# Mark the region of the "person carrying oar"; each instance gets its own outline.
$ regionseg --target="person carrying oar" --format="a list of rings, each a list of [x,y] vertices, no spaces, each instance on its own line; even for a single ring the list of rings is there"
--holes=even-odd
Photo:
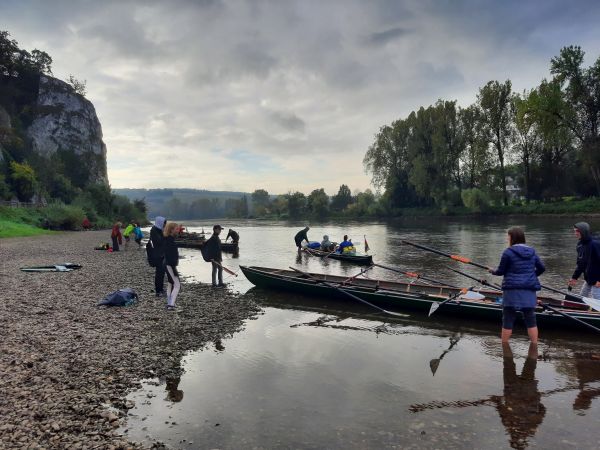
[[[537,293],[542,287],[537,277],[545,271],[545,267],[533,248],[526,245],[525,234],[520,227],[511,227],[507,232],[508,247],[502,254],[498,268],[488,270],[492,275],[504,276],[502,284],[503,294],[503,320],[501,338],[503,342],[508,342],[512,334],[513,327],[518,310],[522,312],[531,342],[537,345],[538,337],[538,330],[536,320],[535,310],[537,303]]]

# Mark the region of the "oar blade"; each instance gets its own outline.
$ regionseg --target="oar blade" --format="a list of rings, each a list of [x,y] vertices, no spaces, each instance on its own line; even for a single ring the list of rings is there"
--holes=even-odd
[[[429,316],[431,316],[439,307],[439,303],[435,302],[434,301],[431,305],[428,315]]]
[[[440,363],[440,359],[433,359],[431,360],[430,361],[430,368],[432,372],[433,377],[434,376],[438,368]]]
[[[585,303],[593,309],[597,311],[600,311],[600,300],[588,297],[581,297],[584,303]]]

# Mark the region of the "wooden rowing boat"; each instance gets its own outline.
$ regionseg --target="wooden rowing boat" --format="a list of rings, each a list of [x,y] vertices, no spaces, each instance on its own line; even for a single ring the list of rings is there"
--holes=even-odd
[[[460,289],[439,285],[427,285],[419,283],[409,283],[393,282],[369,279],[354,279],[350,281],[342,276],[318,274],[311,273],[310,278],[294,271],[252,266],[239,266],[249,281],[258,287],[288,291],[304,294],[322,301],[333,299],[346,302],[354,302],[338,289],[322,284],[325,282],[333,284],[337,287],[377,306],[398,311],[415,311],[427,313],[433,303],[441,303],[452,295],[458,293]],[[493,291],[479,290],[486,297],[481,300],[460,299],[456,302],[452,301],[441,306],[438,311],[443,314],[458,316],[465,320],[491,320],[501,323],[502,313],[502,306],[499,302],[500,293]],[[595,326],[600,326],[600,313],[588,309],[586,305],[547,297],[539,297],[542,301],[567,314]],[[536,312],[539,327],[558,328],[570,328],[587,329],[576,322],[551,311],[539,307]]]
[[[176,238],[175,241],[176,245],[180,248],[185,248],[200,249],[203,244],[207,241],[203,238],[190,239],[182,238]],[[238,243],[233,243],[221,242],[221,251],[229,253],[238,253],[239,249]]]
[[[321,257],[326,257],[329,259],[333,259],[350,263],[358,265],[371,265],[373,262],[372,255],[362,255],[342,254],[335,252],[331,253],[316,249],[304,248],[304,250],[314,256]]]

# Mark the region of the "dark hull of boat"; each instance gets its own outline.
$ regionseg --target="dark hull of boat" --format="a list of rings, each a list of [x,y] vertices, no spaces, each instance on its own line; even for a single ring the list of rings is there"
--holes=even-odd
[[[319,250],[311,249],[304,249],[309,253],[314,256],[337,260],[346,262],[358,265],[370,265],[373,263],[372,259],[372,255],[350,255],[335,253],[324,252]]]
[[[185,248],[200,249],[202,245],[207,241],[203,240],[196,240],[176,239],[175,241],[176,245],[180,248]],[[238,243],[221,243],[221,251],[229,253],[238,253],[239,249]]]
[[[427,314],[433,303],[440,303],[459,290],[442,286],[387,282],[375,280],[356,279],[351,284],[344,286],[343,290],[380,307],[396,311],[414,311]],[[250,282],[259,287],[293,292],[307,295],[319,301],[330,299],[358,303],[339,290],[326,285],[321,282],[342,283],[346,278],[339,276],[316,274],[309,274],[321,281],[308,278],[294,271],[257,267],[240,266],[241,270]],[[487,298],[483,300],[462,300],[458,302],[449,302],[440,307],[432,320],[439,315],[450,315],[457,316],[466,321],[477,320],[486,320],[501,323],[502,315],[502,306],[496,302],[497,293],[480,291]],[[536,313],[539,328],[567,328],[590,331],[587,327],[553,312],[539,308]],[[599,328],[600,325],[600,313],[566,308],[560,310]],[[543,299],[558,307],[561,301],[556,299]]]

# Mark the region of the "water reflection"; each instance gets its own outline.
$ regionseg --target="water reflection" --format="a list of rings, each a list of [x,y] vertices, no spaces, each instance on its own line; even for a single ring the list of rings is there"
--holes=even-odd
[[[178,388],[180,382],[181,376],[177,376],[175,377],[166,377],[166,385],[165,390],[167,391],[167,395],[166,400],[175,403],[181,402],[183,400],[184,394],[182,390]]]
[[[492,397],[503,424],[510,437],[510,444],[513,449],[524,449],[528,444],[528,438],[534,435],[538,427],[542,422],[547,410],[541,401],[542,396],[538,388],[538,381],[535,377],[538,358],[538,348],[536,344],[530,344],[529,349],[521,374],[518,376],[512,349],[508,343],[503,343],[503,363],[504,397]]]
[[[447,353],[451,351],[459,341],[460,339],[460,335],[454,335],[449,338],[450,342],[450,346],[439,356],[439,358],[432,359],[429,364],[430,366],[431,371],[434,376],[438,368],[441,361]]]
[[[575,367],[576,374],[580,391],[574,401],[573,406],[573,410],[579,411],[581,414],[585,414],[584,411],[590,409],[594,398],[600,397],[600,388],[590,389],[586,389],[589,383],[600,381],[600,354],[596,353],[587,352],[585,353],[575,353],[576,360]]]

